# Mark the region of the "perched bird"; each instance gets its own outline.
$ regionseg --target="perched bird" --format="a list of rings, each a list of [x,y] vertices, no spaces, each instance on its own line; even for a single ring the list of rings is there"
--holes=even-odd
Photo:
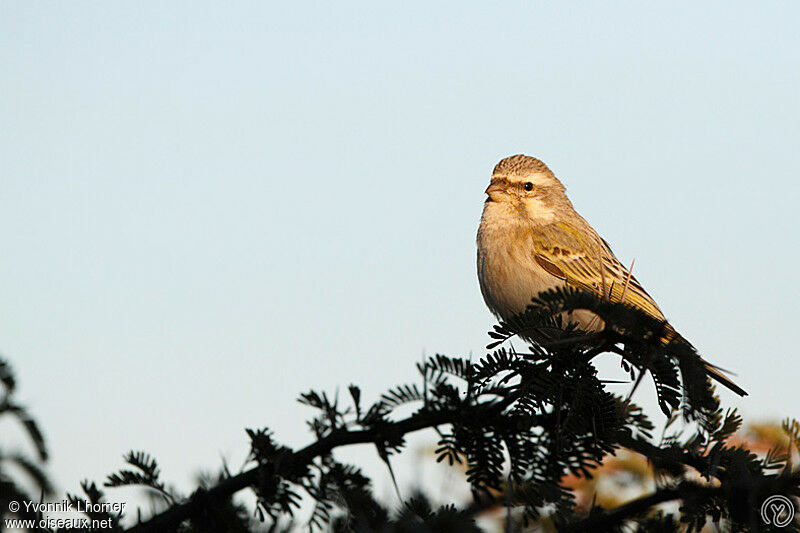
[[[548,167],[538,159],[523,155],[516,155],[504,159],[496,165],[489,186],[477,237],[477,270],[482,294],[489,309],[501,319],[505,320],[524,311],[536,295],[550,289],[567,286],[591,292],[615,302],[625,302],[660,320],[666,320],[658,306],[642,286],[616,258],[608,245],[576,211],[565,193],[565,188]],[[590,311],[576,310],[568,318],[582,329],[596,332],[604,327],[602,321]],[[708,375],[743,397],[747,393],[721,373],[716,367],[704,361]]]

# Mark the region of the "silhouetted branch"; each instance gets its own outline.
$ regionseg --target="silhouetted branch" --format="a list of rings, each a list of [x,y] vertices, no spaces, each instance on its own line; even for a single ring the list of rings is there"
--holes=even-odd
[[[588,531],[599,532],[610,530],[614,526],[619,525],[626,521],[642,515],[650,509],[662,503],[679,500],[683,501],[690,500],[696,502],[730,494],[735,491],[744,494],[759,493],[763,492],[769,494],[780,493],[796,486],[800,478],[800,472],[791,475],[759,480],[743,479],[736,480],[732,485],[724,486],[703,485],[696,482],[685,481],[676,487],[668,487],[662,488],[648,495],[638,498],[607,511],[596,510],[586,518],[566,525],[559,529],[560,533],[584,532]]]
[[[599,511],[582,520],[572,523],[560,528],[560,533],[580,533],[589,531],[600,532],[608,530],[613,526],[640,515],[656,505],[670,501],[682,499],[690,496],[695,497],[714,494],[718,489],[711,487],[705,487],[689,483],[684,483],[680,487],[660,489],[649,495],[636,499],[605,512]]]
[[[372,429],[364,430],[336,430],[329,435],[297,451],[274,466],[274,474],[281,475],[301,465],[306,465],[316,458],[328,454],[337,448],[349,445],[382,442],[388,439],[441,425],[457,423],[464,418],[481,417],[485,419],[499,415],[507,402],[486,402],[462,411],[430,412],[422,411],[396,422],[390,422]],[[256,467],[226,479],[210,489],[196,494],[189,501],[173,506],[166,511],[126,530],[132,533],[161,532],[177,526],[207,505],[209,500],[223,500],[240,491],[258,484],[261,467]],[[525,422],[529,426],[549,420],[549,416],[544,415],[534,418],[526,417]]]

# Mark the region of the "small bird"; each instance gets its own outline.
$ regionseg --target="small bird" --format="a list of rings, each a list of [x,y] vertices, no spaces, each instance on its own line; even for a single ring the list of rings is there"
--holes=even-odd
[[[524,311],[536,295],[549,289],[568,286],[594,293],[615,302],[624,302],[659,320],[666,320],[658,306],[642,286],[618,260],[607,243],[575,210],[566,195],[564,186],[543,162],[530,156],[514,155],[499,162],[494,169],[489,186],[485,191],[487,195],[477,236],[477,269],[482,294],[489,309],[501,319],[506,320]],[[567,317],[585,331],[600,331],[604,323],[595,314],[585,310],[576,310]],[[741,396],[748,394],[724,375],[715,367],[704,361],[708,375]]]

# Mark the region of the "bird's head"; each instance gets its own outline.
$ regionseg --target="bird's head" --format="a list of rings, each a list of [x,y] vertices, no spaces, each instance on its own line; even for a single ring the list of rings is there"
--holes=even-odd
[[[536,158],[523,155],[515,155],[502,160],[496,165],[489,185],[485,191],[487,195],[487,208],[492,204],[496,204],[496,208],[513,211],[520,215],[539,221],[552,220],[556,208],[569,201],[566,197],[565,188],[545,164]]]

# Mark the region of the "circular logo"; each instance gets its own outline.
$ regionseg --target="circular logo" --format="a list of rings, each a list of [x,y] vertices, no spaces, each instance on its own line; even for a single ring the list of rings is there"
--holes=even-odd
[[[773,495],[766,499],[761,506],[761,517],[765,524],[780,527],[784,527],[790,524],[794,518],[795,512],[794,505],[790,499],[781,495]]]

